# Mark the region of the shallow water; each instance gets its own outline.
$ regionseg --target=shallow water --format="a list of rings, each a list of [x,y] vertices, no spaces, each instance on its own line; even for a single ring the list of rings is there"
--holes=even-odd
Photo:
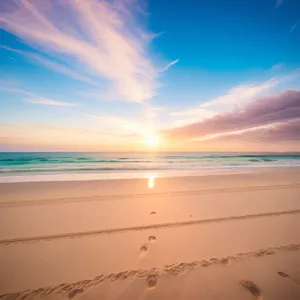
[[[37,180],[48,180],[51,176],[56,175],[57,180],[63,180],[63,178],[83,178],[86,174],[86,178],[95,179],[127,178],[142,177],[150,175],[161,176],[165,174],[187,175],[199,171],[218,171],[231,170],[239,168],[270,167],[279,167],[300,166],[300,153],[232,153],[182,152],[132,153],[120,153],[106,152],[90,153],[42,152],[15,152],[13,153],[0,153],[0,181],[11,181],[6,178],[18,178],[18,181],[22,181],[34,175]]]

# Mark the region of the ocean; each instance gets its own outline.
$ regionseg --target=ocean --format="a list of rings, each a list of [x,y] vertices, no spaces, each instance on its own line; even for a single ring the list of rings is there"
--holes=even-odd
[[[106,152],[90,153],[42,152],[14,152],[6,153],[2,152],[0,155],[0,182],[33,181],[47,181],[103,179],[132,178],[140,178],[152,176],[158,177],[171,176],[181,176],[213,173],[220,172],[232,172],[238,169],[248,170],[252,168],[263,167],[261,168],[300,166],[300,153],[224,153],[190,152],[167,152],[145,153],[136,153]]]

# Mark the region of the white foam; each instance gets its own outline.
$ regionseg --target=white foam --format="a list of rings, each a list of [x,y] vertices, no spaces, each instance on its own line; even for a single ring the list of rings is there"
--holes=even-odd
[[[197,170],[170,170],[148,171],[134,171],[128,172],[128,171],[92,173],[62,173],[42,174],[10,175],[0,175],[0,183],[27,182],[44,182],[53,181],[57,182],[66,181],[79,181],[102,180],[128,179],[147,178],[176,177],[199,176],[205,176],[221,174],[228,174],[251,173],[259,171],[276,167],[287,167],[285,166],[266,166],[248,167],[242,166],[244,167],[224,168],[216,168]]]

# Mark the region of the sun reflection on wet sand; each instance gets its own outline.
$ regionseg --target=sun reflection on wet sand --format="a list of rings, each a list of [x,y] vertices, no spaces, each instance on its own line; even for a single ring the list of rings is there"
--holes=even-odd
[[[148,188],[153,189],[155,186],[155,178],[157,177],[153,176],[149,176],[148,179]]]

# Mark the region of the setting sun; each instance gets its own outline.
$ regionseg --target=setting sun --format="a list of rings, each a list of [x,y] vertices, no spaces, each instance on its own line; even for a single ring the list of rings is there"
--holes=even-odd
[[[154,146],[155,147],[159,145],[160,143],[160,137],[156,134],[150,134],[152,135],[148,135],[145,139],[145,143],[151,146]]]

